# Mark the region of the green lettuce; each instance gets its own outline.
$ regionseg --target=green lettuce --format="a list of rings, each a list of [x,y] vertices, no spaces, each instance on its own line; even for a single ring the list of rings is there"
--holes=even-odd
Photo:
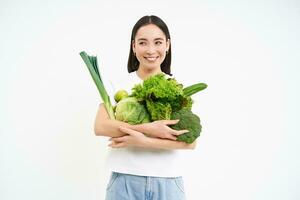
[[[171,113],[175,111],[179,110],[184,107],[188,107],[191,108],[192,102],[190,98],[184,95],[183,86],[177,82],[174,78],[167,79],[163,73],[160,73],[145,80],[140,84],[136,85],[132,88],[132,92],[131,96],[135,97],[140,102],[144,103],[150,115],[152,121],[158,120],[171,119]]]

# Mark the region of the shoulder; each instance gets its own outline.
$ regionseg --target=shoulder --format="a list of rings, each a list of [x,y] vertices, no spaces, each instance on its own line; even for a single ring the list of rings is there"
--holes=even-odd
[[[115,79],[116,83],[117,90],[125,89],[128,93],[131,93],[131,89],[137,84],[141,83],[142,81],[136,74],[135,72],[130,72],[132,73],[125,73],[116,80]]]
[[[166,75],[167,78],[174,78],[177,82],[181,84],[185,87],[189,85],[188,80],[184,79],[183,77],[178,74],[176,75],[177,74],[172,74],[172,76],[170,75]]]

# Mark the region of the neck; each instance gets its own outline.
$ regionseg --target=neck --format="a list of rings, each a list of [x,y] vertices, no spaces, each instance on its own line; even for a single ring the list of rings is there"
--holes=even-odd
[[[139,77],[143,80],[144,80],[150,77],[151,76],[161,73],[163,72],[161,71],[160,67],[158,68],[156,68],[152,70],[143,69],[142,67],[139,67],[137,71],[136,72],[138,76]]]

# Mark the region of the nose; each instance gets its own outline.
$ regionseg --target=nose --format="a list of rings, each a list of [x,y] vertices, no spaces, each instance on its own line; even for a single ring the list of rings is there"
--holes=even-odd
[[[151,54],[155,53],[156,49],[155,46],[150,44],[148,47],[146,52],[149,54]]]

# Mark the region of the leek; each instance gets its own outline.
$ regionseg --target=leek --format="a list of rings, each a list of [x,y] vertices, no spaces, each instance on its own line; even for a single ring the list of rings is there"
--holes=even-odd
[[[102,99],[110,119],[115,119],[115,115],[113,109],[113,107],[111,103],[110,98],[104,86],[98,67],[97,57],[95,56],[90,56],[84,51],[83,51],[79,53],[85,63],[94,81]]]

